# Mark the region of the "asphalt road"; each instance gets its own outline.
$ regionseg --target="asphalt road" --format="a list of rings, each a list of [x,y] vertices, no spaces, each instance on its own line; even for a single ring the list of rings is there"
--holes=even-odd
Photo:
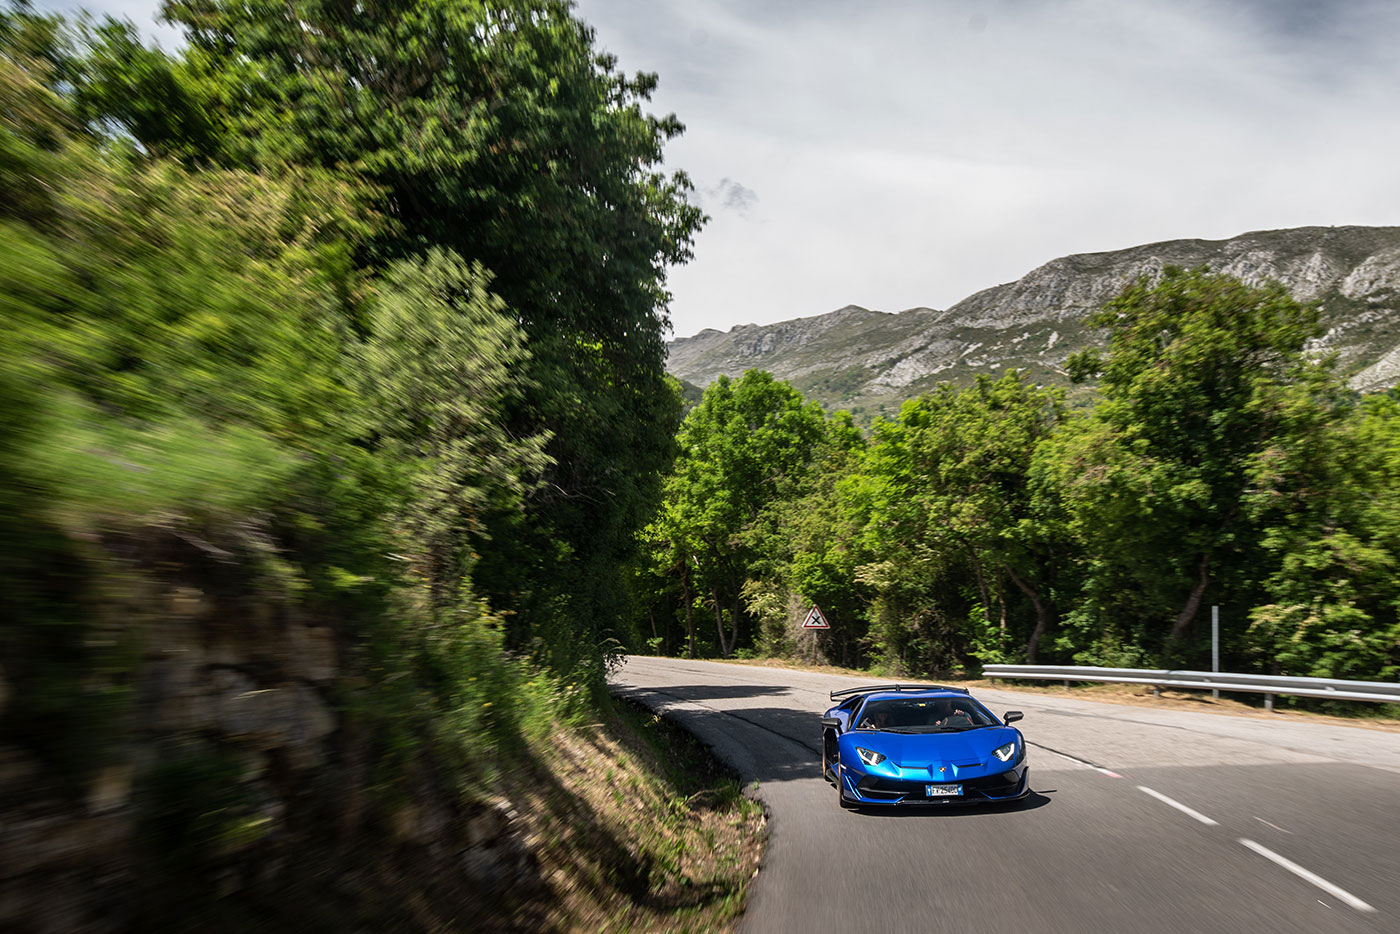
[[[709,662],[633,657],[612,680],[616,689],[684,723],[758,788],[770,814],[770,845],[740,930],[746,934],[837,931],[904,932],[1267,932],[1273,934],[1400,932],[1400,734],[1318,724],[1095,703],[1045,694],[975,691],[993,711],[1023,710],[1020,726],[1030,747],[1032,797],[1013,807],[848,812],[838,809],[835,790],[819,776],[819,719],[831,690],[863,683],[859,679]]]

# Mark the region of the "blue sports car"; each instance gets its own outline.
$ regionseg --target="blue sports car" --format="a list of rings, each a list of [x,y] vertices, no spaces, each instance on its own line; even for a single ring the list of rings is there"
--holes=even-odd
[[[1026,745],[1020,731],[1009,725],[1024,715],[1010,710],[1001,720],[961,688],[895,684],[831,691],[831,701],[841,701],[823,715],[822,767],[825,778],[836,786],[840,805],[846,808],[874,805],[978,803],[1012,801],[1026,796],[1030,792]]]

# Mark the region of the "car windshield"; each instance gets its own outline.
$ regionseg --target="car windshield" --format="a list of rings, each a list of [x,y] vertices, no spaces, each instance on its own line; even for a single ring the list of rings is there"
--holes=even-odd
[[[904,733],[956,732],[996,725],[998,721],[969,698],[926,698],[901,698],[873,699],[864,704],[854,729]]]

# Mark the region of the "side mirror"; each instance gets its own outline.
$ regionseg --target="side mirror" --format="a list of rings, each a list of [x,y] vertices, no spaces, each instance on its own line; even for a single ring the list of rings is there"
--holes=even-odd
[[[825,717],[821,720],[823,728],[831,728],[839,730],[842,722],[837,718],[829,718]]]
[[[1016,721],[1023,719],[1024,715],[1021,711],[1008,711],[1004,716],[1004,723],[1008,725]]]

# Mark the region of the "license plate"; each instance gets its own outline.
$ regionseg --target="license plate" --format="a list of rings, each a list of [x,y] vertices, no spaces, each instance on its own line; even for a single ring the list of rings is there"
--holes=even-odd
[[[961,796],[963,787],[959,784],[928,784],[926,787],[926,795],[930,797],[953,796]]]

